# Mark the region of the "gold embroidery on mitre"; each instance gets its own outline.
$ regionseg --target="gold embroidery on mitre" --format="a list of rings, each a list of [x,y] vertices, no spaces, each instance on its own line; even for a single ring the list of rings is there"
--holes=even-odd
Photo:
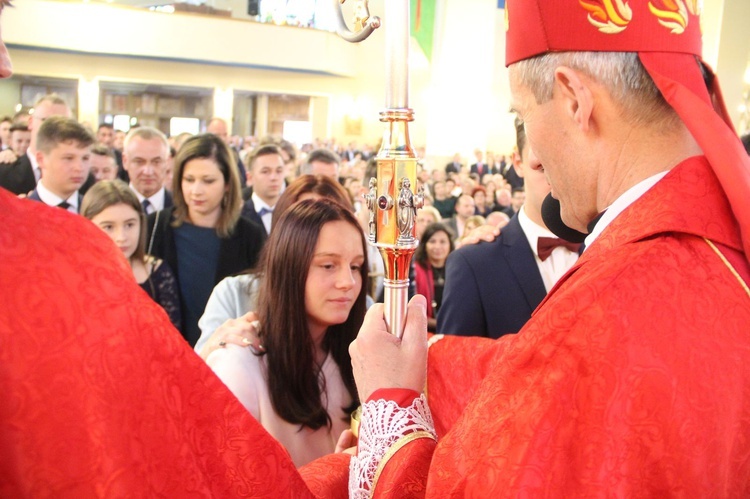
[[[651,0],[648,5],[649,9],[657,18],[660,24],[670,30],[672,34],[683,34],[688,25],[689,20],[688,15],[688,8],[683,0],[657,0],[657,3],[662,4],[664,8],[657,8]]]
[[[600,32],[608,34],[614,34],[619,33],[626,29],[632,18],[632,11],[626,0],[579,0],[579,4],[589,12],[588,17],[588,21],[597,28]]]
[[[688,10],[692,15],[701,16],[703,0],[686,0]]]
[[[509,25],[508,2],[506,2],[504,10],[504,21],[505,31],[508,32],[509,30]]]

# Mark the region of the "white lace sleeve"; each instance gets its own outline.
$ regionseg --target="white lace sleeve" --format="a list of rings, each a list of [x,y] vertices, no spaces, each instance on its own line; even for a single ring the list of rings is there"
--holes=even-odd
[[[394,402],[381,399],[363,403],[359,433],[358,454],[351,460],[349,480],[349,496],[353,499],[366,498],[370,497],[377,471],[383,459],[391,448],[400,440],[411,435],[419,433],[436,440],[436,435],[432,418],[425,396],[421,394],[408,408],[403,408]]]

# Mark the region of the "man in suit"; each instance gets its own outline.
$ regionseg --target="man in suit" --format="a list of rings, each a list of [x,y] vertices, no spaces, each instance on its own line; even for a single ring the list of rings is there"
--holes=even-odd
[[[497,338],[505,334],[518,332],[531,316],[534,310],[557,281],[578,260],[577,246],[560,240],[549,241],[555,236],[545,227],[541,214],[542,202],[550,190],[542,169],[532,169],[539,162],[528,146],[522,124],[516,122],[518,148],[523,154],[518,174],[525,180],[527,188],[526,203],[503,229],[499,237],[493,242],[464,246],[450,255],[447,261],[443,303],[438,315],[437,331],[446,334]]]
[[[252,195],[243,204],[242,216],[257,222],[264,227],[266,235],[270,234],[273,210],[281,194],[284,183],[285,163],[280,149],[276,145],[269,144],[258,147],[248,159],[247,181],[252,187]]]
[[[113,125],[108,123],[100,123],[96,135],[97,142],[110,150],[117,166],[117,177],[125,182],[129,182],[129,178],[127,173],[124,169],[122,155],[122,151],[118,150],[114,147],[115,131]]]
[[[34,107],[34,113],[30,116],[28,126],[31,131],[31,139],[30,144],[25,155],[16,156],[9,150],[2,153],[9,156],[9,164],[0,164],[0,186],[16,194],[26,194],[35,189],[41,174],[36,158],[37,148],[37,131],[45,120],[52,116],[60,116],[69,117],[71,113],[67,103],[59,96],[55,94],[49,94],[38,100]]]
[[[90,165],[91,147],[95,140],[88,130],[72,118],[53,116],[44,121],[38,130],[36,159],[43,174],[35,190],[29,195],[30,199],[42,202],[48,205],[65,209],[73,213],[78,213],[81,203],[81,197],[79,190],[88,177]]]
[[[457,200],[454,209],[454,216],[447,220],[442,221],[454,234],[454,240],[458,240],[463,234],[467,219],[475,214],[475,203],[473,197],[469,194],[461,194]]]
[[[460,173],[462,166],[460,153],[456,153],[453,157],[452,161],[447,164],[445,168],[445,174],[452,173]]]
[[[524,181],[522,177],[517,173],[517,169],[513,166],[520,163],[520,155],[517,151],[513,156],[512,161],[507,163],[501,173],[504,178],[511,188],[511,190],[519,188],[524,186]]]
[[[474,173],[478,175],[480,182],[483,175],[489,173],[489,168],[487,163],[483,159],[483,154],[481,150],[477,149],[474,152],[476,158],[476,162],[470,166],[470,174]]]
[[[173,206],[172,196],[163,186],[169,154],[169,146],[166,136],[160,131],[151,127],[138,127],[131,130],[126,137],[124,145],[123,158],[124,167],[130,177],[130,187],[135,193],[144,208],[144,212],[148,215],[164,209]]]
[[[96,182],[104,180],[115,180],[118,176],[118,168],[113,150],[105,145],[98,143],[93,146],[91,160],[90,171]]]
[[[10,140],[9,144],[10,148],[17,156],[24,156],[30,145],[31,137],[31,132],[27,125],[20,123],[11,126],[10,131]]]

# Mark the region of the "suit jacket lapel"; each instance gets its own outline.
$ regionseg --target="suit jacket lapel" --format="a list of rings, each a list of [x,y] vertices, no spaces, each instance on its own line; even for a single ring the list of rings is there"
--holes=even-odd
[[[532,311],[545,298],[546,290],[532,251],[516,215],[511,220],[502,230],[501,235],[503,246],[503,255],[506,259],[520,286]]]

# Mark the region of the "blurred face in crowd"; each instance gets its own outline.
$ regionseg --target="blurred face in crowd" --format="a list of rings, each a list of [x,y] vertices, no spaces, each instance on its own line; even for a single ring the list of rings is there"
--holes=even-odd
[[[166,164],[169,152],[165,143],[158,138],[147,139],[137,136],[133,136],[123,154],[123,165],[129,175],[132,186],[144,197],[150,197],[157,193],[162,187],[164,178],[166,174]]]
[[[468,195],[463,195],[459,197],[457,203],[456,201],[455,211],[459,218],[465,219],[473,215],[475,211],[475,205],[474,201],[472,197]]]
[[[140,214],[130,206],[124,203],[120,203],[107,207],[95,216],[91,218],[91,221],[106,233],[113,241],[123,253],[126,258],[129,260],[138,247],[141,230],[140,223]]]
[[[126,136],[126,133],[120,130],[119,130],[115,132],[112,147],[118,150],[118,151],[122,151],[123,149],[124,144],[124,140]]]
[[[218,219],[222,211],[222,200],[228,189],[219,166],[215,160],[208,158],[195,158],[185,164],[181,181],[182,192],[187,206],[190,219],[194,223],[201,219]]]
[[[209,124],[206,130],[207,132],[217,136],[221,139],[226,143],[230,142],[229,141],[228,128],[226,123],[222,120],[214,119]]]
[[[42,184],[53,193],[62,199],[67,199],[77,191],[84,183],[89,173],[91,152],[91,146],[82,146],[76,141],[59,143],[47,153],[37,151],[36,158],[42,173]]]
[[[108,147],[112,147],[114,139],[114,129],[107,127],[100,127],[97,132],[96,138],[98,142]]]
[[[437,222],[434,215],[431,211],[425,210],[417,210],[416,227],[416,235],[417,239],[421,240],[423,234],[426,227],[431,224]]]
[[[25,154],[30,145],[31,139],[31,130],[15,130],[11,133],[10,146],[11,150],[17,155],[15,156],[21,156]]]
[[[507,189],[500,189],[496,191],[496,201],[498,205],[502,207],[506,207],[510,206],[512,201],[511,192]]]
[[[441,200],[445,199],[446,195],[447,195],[445,182],[438,181],[433,184],[433,193],[436,199]]]
[[[305,305],[309,328],[313,337],[321,338],[329,326],[340,324],[346,321],[363,285],[361,270],[365,258],[361,230],[342,220],[325,223],[320,232],[311,263],[305,287]]]
[[[445,232],[441,230],[435,232],[426,243],[426,251],[428,259],[431,265],[439,267],[443,267],[450,251],[450,236]]]
[[[316,160],[310,163],[311,169],[311,174],[316,175],[320,174],[321,175],[327,176],[337,181],[338,181],[338,165],[334,163],[328,163]]]
[[[512,205],[514,211],[518,211],[524,203],[526,195],[524,191],[515,191],[512,195],[511,205]]]
[[[91,157],[90,170],[92,174],[97,182],[104,180],[114,180],[117,176],[117,167],[114,158],[109,156],[96,154],[92,154]]]
[[[486,196],[485,192],[481,191],[477,191],[473,196],[474,202],[475,200],[475,205],[480,207],[484,209],[486,201]]]
[[[274,206],[280,196],[284,180],[285,168],[283,157],[279,154],[273,153],[255,157],[247,173],[247,181],[252,184],[254,192],[266,203],[270,206]]]

